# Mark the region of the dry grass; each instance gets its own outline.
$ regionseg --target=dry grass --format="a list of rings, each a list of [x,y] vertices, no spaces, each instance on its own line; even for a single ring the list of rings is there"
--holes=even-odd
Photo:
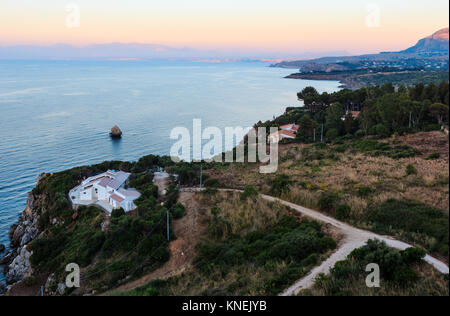
[[[201,207],[207,221],[213,218],[212,208],[220,208],[220,217],[227,220],[231,227],[231,234],[245,235],[253,231],[259,230],[274,224],[280,219],[280,217],[288,211],[287,207],[277,203],[271,203],[259,197],[255,198],[250,198],[243,201],[239,193],[233,192],[218,192],[215,194],[199,194]]]
[[[417,282],[404,287],[395,285],[381,280],[380,288],[368,288],[365,283],[366,274],[362,273],[358,277],[353,276],[339,282],[339,292],[349,296],[449,296],[448,280],[445,279],[444,276],[434,269],[431,265],[425,264],[413,268],[419,275],[421,279]],[[310,289],[305,290],[300,293],[300,296],[327,296],[327,294],[330,289],[316,284]]]
[[[221,293],[226,293],[231,296],[257,296],[261,295],[262,290],[266,281],[280,274],[286,269],[286,265],[283,261],[279,263],[274,263],[270,268],[258,267],[254,265],[244,265],[237,268],[224,275],[219,270],[211,274],[207,275],[193,271],[188,271],[174,281],[168,288],[168,295],[173,296],[181,295],[186,296],[201,296],[205,295],[210,296],[217,295]]]
[[[284,145],[280,146],[280,164],[277,174],[287,174],[294,183],[283,196],[288,200],[308,207],[317,209],[318,190],[339,192],[343,193],[343,200],[356,207],[353,214],[358,215],[364,212],[363,207],[371,203],[382,202],[390,198],[401,199],[405,198],[422,203],[447,211],[449,207],[449,165],[448,154],[443,154],[448,148],[448,138],[440,132],[430,132],[411,135],[396,138],[397,142],[415,146],[422,152],[421,156],[396,160],[384,156],[374,157],[368,156],[358,152],[334,153],[334,159],[329,159],[302,161],[302,149],[307,146],[298,144]],[[257,165],[245,165],[235,164],[226,170],[208,172],[211,177],[219,179],[224,186],[235,188],[243,188],[248,185],[255,185],[261,192],[270,193],[270,186],[274,175],[262,175],[258,173]],[[371,187],[373,194],[358,200],[357,188],[363,186]],[[408,164],[412,164],[417,169],[417,175],[407,176],[405,171]],[[441,152],[441,158],[434,160],[427,160],[428,153]]]

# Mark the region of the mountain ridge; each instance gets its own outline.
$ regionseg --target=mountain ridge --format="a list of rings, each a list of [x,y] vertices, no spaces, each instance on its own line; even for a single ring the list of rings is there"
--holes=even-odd
[[[440,30],[427,37],[424,38],[418,41],[417,44],[399,53],[425,53],[444,52],[449,50],[449,27]]]

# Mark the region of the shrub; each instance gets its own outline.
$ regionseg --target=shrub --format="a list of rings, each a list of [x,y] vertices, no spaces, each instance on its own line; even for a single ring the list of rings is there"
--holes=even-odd
[[[345,220],[349,218],[350,217],[351,209],[348,205],[340,205],[336,210],[335,215],[337,219],[341,220]]]
[[[413,175],[417,174],[417,169],[413,166],[415,165],[409,164],[406,167],[406,175]]]
[[[358,195],[361,197],[365,197],[371,194],[372,193],[372,189],[369,187],[363,186],[358,189]]]
[[[183,217],[185,213],[185,206],[183,204],[179,203],[177,203],[174,207],[172,211],[172,212],[174,219],[178,219]]]
[[[432,131],[436,131],[441,130],[441,126],[438,124],[429,124],[425,126],[424,130],[427,132]]]
[[[254,198],[258,196],[258,190],[253,186],[247,186],[244,190],[244,191],[241,195],[241,200],[247,200],[249,198]]]
[[[339,202],[339,198],[336,194],[328,192],[324,192],[321,196],[318,203],[319,207],[321,210],[329,213],[335,210],[338,200]]]
[[[344,153],[347,149],[347,145],[341,144],[343,145],[338,145],[334,147],[334,150],[339,153]]]
[[[120,209],[114,209],[111,213],[111,218],[118,218],[125,215],[125,212],[123,208],[118,208]]]
[[[382,137],[388,137],[390,134],[389,130],[385,125],[381,124],[378,124],[374,126],[373,129],[375,133],[375,135]]]
[[[407,233],[413,234],[422,234],[421,238],[419,237],[412,241],[420,243],[424,241],[425,235],[435,239],[437,241],[433,246],[423,245],[429,247],[429,250],[438,252],[446,256],[448,255],[449,229],[449,220],[444,211],[420,203],[391,199],[380,204],[374,205],[369,208],[365,215],[365,219],[372,224],[375,232],[383,234],[390,234],[394,230],[400,230]]]
[[[204,183],[204,186],[207,187],[212,187],[214,188],[219,186],[219,180],[214,178],[209,178],[211,179],[207,179]]]
[[[423,259],[426,255],[426,251],[422,249],[418,248],[408,248],[401,253],[404,264],[405,263],[408,265],[417,264],[422,263]]]
[[[23,282],[24,282],[24,284],[28,287],[34,286],[36,284],[36,280],[34,276],[28,276],[30,277],[26,277]]]
[[[326,134],[326,138],[332,140],[336,139],[337,138],[339,134],[338,130],[333,128],[333,129],[328,130]]]
[[[432,160],[439,159],[441,155],[439,154],[441,153],[435,152],[437,153],[433,153],[429,155],[426,159],[428,160]]]
[[[280,196],[283,192],[287,191],[292,182],[289,177],[288,175],[281,174],[276,176],[276,177],[273,181],[271,187],[271,193],[276,196]]]
[[[363,130],[358,130],[355,134],[356,137],[359,138],[363,138],[366,134]]]

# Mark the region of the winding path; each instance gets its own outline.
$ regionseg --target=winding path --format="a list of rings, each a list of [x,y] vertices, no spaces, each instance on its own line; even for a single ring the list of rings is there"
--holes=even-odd
[[[310,218],[333,226],[341,232],[344,236],[337,251],[333,253],[330,257],[315,268],[306,276],[299,280],[293,285],[284,291],[280,296],[289,296],[298,294],[303,289],[311,287],[314,283],[315,278],[321,273],[328,274],[335,264],[339,261],[345,260],[352,251],[363,246],[370,239],[377,239],[383,241],[389,246],[400,250],[404,250],[413,246],[404,242],[400,241],[388,236],[384,236],[350,226],[350,225],[316,211],[267,195],[262,194],[259,196],[268,201],[277,202],[290,208]],[[424,260],[440,272],[445,274],[449,274],[449,267],[443,262],[426,254]],[[199,192],[200,189],[189,188],[184,190],[190,192]],[[220,191],[227,191],[242,192],[241,190],[227,189],[220,189]]]

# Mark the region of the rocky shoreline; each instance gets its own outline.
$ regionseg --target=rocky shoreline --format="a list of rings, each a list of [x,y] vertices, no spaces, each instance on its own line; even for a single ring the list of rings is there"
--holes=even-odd
[[[27,198],[26,207],[19,219],[17,224],[12,225],[9,231],[10,244],[10,248],[0,259],[0,266],[3,266],[6,282],[6,286],[0,283],[0,295],[4,294],[11,290],[14,286],[33,274],[33,270],[30,263],[30,259],[32,252],[28,251],[27,247],[34,239],[41,237],[42,232],[39,231],[38,222],[41,212],[39,205],[40,205],[40,199],[36,199],[31,191],[29,192]],[[47,175],[42,173],[38,178],[36,186]]]

